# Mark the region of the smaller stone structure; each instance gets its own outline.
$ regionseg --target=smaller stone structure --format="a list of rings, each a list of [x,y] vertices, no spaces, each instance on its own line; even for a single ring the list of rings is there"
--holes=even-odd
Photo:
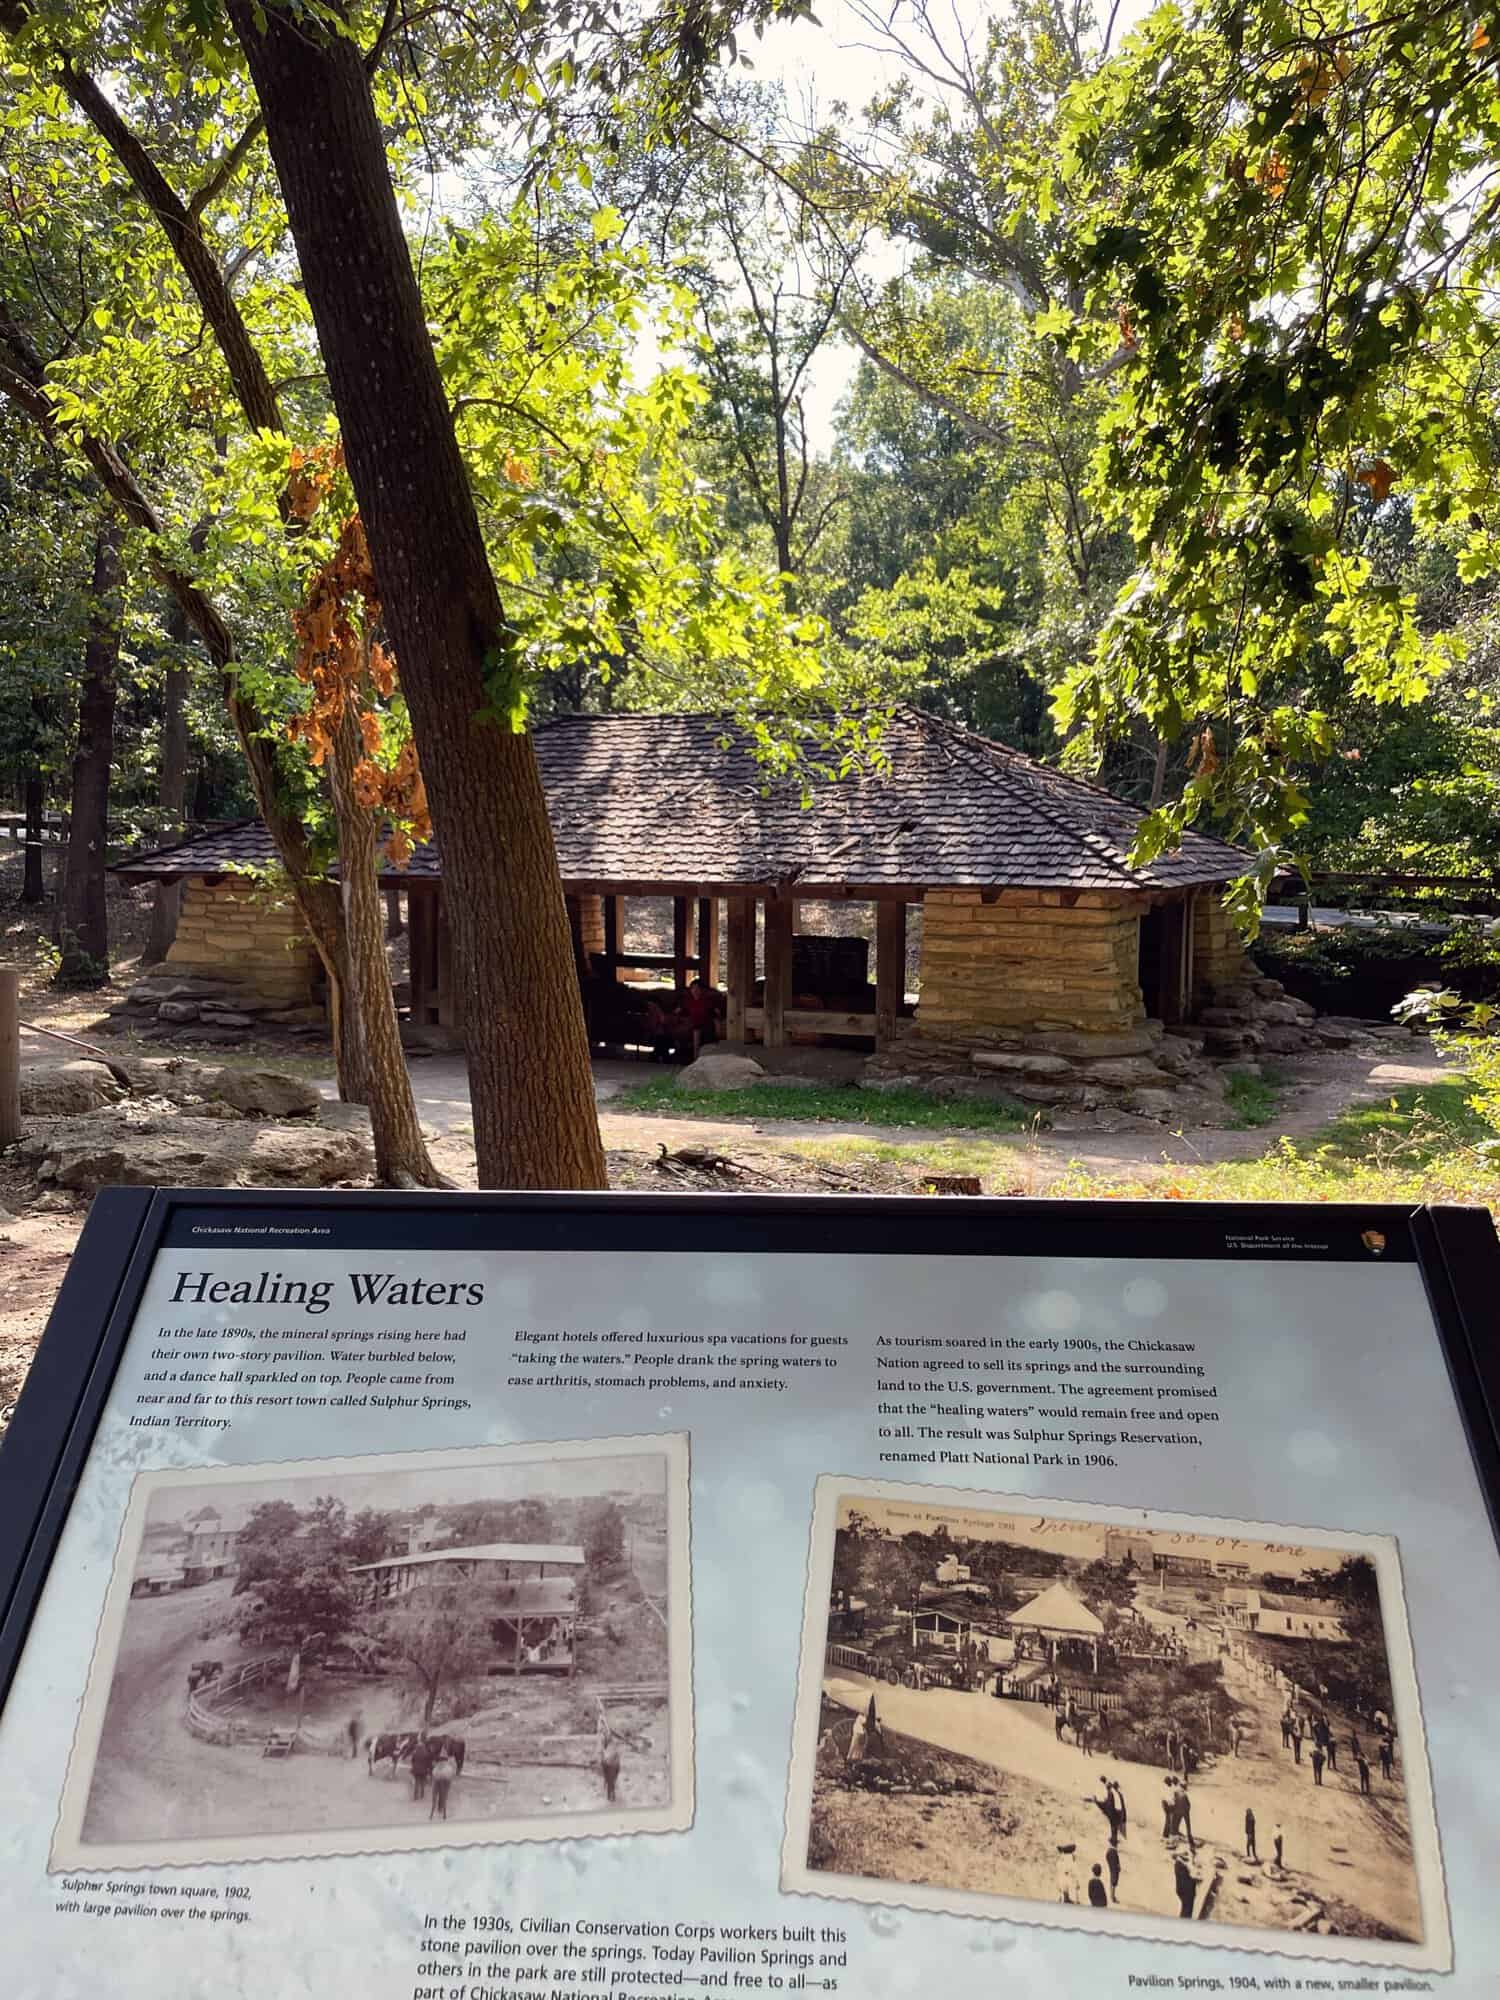
[[[290,1029],[321,1029],[326,1015],[317,997],[323,976],[316,950],[292,899],[247,877],[199,874],[184,880],[176,934],[163,965],[131,988],[117,1012],[135,1023],[177,1030],[192,1023],[201,1038],[235,1040],[244,1029],[262,1023]]]

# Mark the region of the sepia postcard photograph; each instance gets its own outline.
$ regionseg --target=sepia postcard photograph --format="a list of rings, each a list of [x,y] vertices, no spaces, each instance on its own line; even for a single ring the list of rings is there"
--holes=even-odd
[[[132,1492],[72,1757],[50,1864],[55,1869],[273,1858],[684,1829],[693,1813],[687,1438],[671,1435],[140,1475]]]
[[[1451,1963],[1440,1857],[1395,1544],[1380,1538],[1050,1504],[825,1477],[817,1490],[782,1878],[786,1890],[1168,1940],[1435,1969]]]

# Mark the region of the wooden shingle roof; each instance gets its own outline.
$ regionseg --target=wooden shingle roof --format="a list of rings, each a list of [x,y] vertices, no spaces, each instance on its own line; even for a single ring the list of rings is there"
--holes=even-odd
[[[1225,882],[1244,870],[1245,856],[1218,839],[1192,833],[1143,869],[1131,869],[1127,857],[1143,813],[1103,790],[915,709],[898,709],[880,744],[886,768],[812,780],[805,803],[801,782],[770,777],[748,741],[720,716],[643,714],[565,717],[541,726],[534,739],[565,884],[569,889],[645,893],[728,893],[748,888],[811,895],[940,888],[1119,890],[1178,888]],[[122,862],[116,872],[144,879],[216,873],[275,860],[265,828],[253,821]],[[389,884],[441,877],[441,855],[431,842],[384,878]]]

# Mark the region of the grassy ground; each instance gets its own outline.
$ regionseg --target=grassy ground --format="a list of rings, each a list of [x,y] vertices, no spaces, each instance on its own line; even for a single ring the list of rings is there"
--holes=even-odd
[[[1225,1101],[1231,1115],[1229,1121],[1230,1129],[1252,1129],[1267,1126],[1274,1122],[1285,1088],[1284,1079],[1276,1071],[1264,1071],[1259,1074],[1233,1070],[1226,1077]]]
[[[672,1076],[662,1076],[625,1089],[610,1099],[609,1110],[717,1121],[789,1121],[861,1123],[885,1127],[1013,1133],[1024,1130],[1033,1115],[1018,1103],[969,1102],[941,1099],[917,1090],[865,1091],[851,1086],[813,1083],[759,1084],[723,1091],[688,1091],[677,1088]]]
[[[974,1139],[939,1139],[915,1148],[849,1138],[795,1141],[795,1150],[855,1172],[901,1163],[909,1174],[978,1175],[986,1193],[1089,1199],[1136,1198],[1238,1201],[1436,1202],[1474,1204],[1500,1211],[1500,1159],[1485,1150],[1489,1132],[1465,1101],[1469,1086],[1457,1079],[1395,1092],[1383,1103],[1349,1110],[1303,1141],[1281,1137],[1255,1157],[1222,1161],[1155,1163],[1104,1170],[1074,1163],[1057,1176],[1052,1158],[1023,1145]]]

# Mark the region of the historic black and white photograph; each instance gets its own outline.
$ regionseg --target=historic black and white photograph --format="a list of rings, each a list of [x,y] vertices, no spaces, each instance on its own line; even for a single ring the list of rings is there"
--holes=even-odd
[[[1172,1517],[981,1503],[981,1496],[820,1483],[783,1886],[826,1894],[1192,1941],[1249,1944],[1252,1931],[1277,1934],[1273,1949],[1378,1963],[1446,1964],[1446,1921],[1425,1757],[1394,1543]]]
[[[137,1480],[100,1637],[52,1858],[55,1867],[298,1855],[681,1828],[692,1821],[691,1626],[687,1550],[687,1440],[677,1435],[145,1476]]]

